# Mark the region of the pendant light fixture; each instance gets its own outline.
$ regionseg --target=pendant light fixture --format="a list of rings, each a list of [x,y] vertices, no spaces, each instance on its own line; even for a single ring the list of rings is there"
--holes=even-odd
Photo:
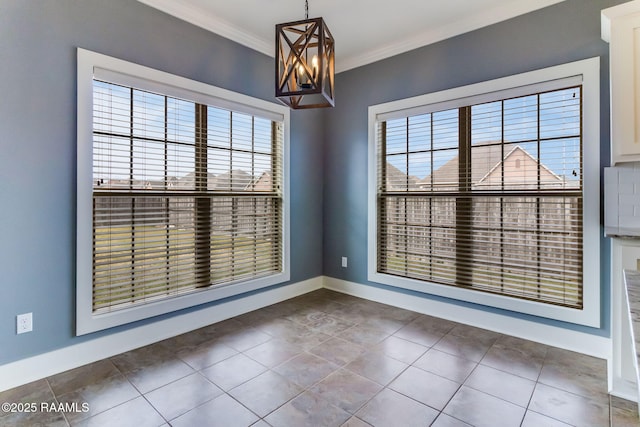
[[[308,18],[308,0],[305,0],[305,20],[298,21],[276,25],[276,68],[275,72],[276,82],[276,97],[285,104],[294,109],[300,109],[330,107],[335,106],[334,93],[334,78],[335,60],[334,39],[322,18]]]

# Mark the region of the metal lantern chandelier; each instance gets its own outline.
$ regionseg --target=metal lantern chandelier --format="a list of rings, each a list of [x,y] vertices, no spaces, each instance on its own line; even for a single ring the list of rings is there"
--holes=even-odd
[[[301,109],[327,107],[335,106],[334,93],[334,78],[335,60],[334,39],[322,18],[308,19],[308,0],[305,0],[305,20],[276,25],[276,97],[285,104],[294,109]]]

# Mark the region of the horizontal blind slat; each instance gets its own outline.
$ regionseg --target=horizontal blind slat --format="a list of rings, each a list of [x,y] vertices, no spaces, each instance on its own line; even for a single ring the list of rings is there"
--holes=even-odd
[[[581,158],[581,87],[574,86],[484,103],[470,106],[470,138],[459,134],[459,109],[440,111],[413,111],[416,115],[391,117],[377,124],[378,158],[378,271],[396,275],[579,308],[582,303],[582,183]],[[459,158],[464,154],[468,159],[461,163]],[[468,153],[458,153],[465,146]]]
[[[199,115],[200,106],[193,102],[102,81],[94,81],[94,148],[93,152],[94,190],[94,312],[114,310],[194,291],[199,287],[230,283],[282,272],[282,188],[283,127],[281,122],[216,107],[204,107],[206,120]]]

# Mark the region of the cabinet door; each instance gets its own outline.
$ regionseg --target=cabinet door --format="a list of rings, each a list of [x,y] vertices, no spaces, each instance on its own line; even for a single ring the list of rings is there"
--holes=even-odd
[[[628,161],[640,161],[640,9],[639,12],[616,18],[611,21],[610,57],[611,65],[611,91],[612,159],[613,163]]]
[[[635,270],[640,268],[640,244],[635,240],[612,239],[611,280],[611,293],[612,356],[611,363],[609,367],[612,392],[619,396],[623,396],[630,400],[638,401],[638,379],[639,375],[636,366],[637,355],[633,344],[634,337],[631,325],[623,272],[624,269]]]

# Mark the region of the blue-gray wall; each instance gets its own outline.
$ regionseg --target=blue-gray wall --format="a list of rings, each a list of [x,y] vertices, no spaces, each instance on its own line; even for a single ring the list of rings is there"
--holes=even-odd
[[[273,100],[273,59],[131,0],[0,0],[0,365],[128,328],[121,327],[79,338],[74,337],[75,309],[76,70],[76,46],[267,100]],[[337,75],[337,108],[330,110],[292,112],[291,147],[291,282],[324,275],[366,284],[367,206],[367,106],[599,55],[602,59],[602,87],[601,154],[603,166],[608,163],[608,47],[600,38],[600,9],[622,2],[606,0],[568,0],[560,4],[380,62]],[[603,319],[608,317],[609,289],[608,243],[603,239],[602,256]],[[15,314],[34,312],[34,333],[15,335]],[[595,334],[609,335],[609,325],[606,321],[600,329],[581,328]],[[349,269],[341,269],[339,260],[342,255],[349,257]]]
[[[367,120],[368,106],[470,84],[596,56],[601,56],[601,165],[609,165],[609,130],[608,45],[600,38],[600,10],[624,1],[602,0],[567,0],[558,4],[375,63],[341,73],[336,78],[336,107],[326,113],[324,192],[324,275],[332,277],[389,289],[394,289],[367,281]],[[601,328],[587,328],[411,292],[407,293],[535,321],[609,337],[609,271],[609,241],[602,239],[601,259],[602,319]],[[341,255],[349,258],[349,268],[341,268]]]
[[[76,47],[80,47],[249,95],[275,102],[273,84],[273,59],[132,0],[0,0],[0,364],[20,359],[121,330],[126,327],[78,338],[74,337],[75,313],[76,136]],[[292,113],[291,144],[291,247],[292,283],[322,275],[322,151],[323,131],[321,110]],[[34,312],[34,332],[21,335],[15,334],[15,315],[24,312]]]

